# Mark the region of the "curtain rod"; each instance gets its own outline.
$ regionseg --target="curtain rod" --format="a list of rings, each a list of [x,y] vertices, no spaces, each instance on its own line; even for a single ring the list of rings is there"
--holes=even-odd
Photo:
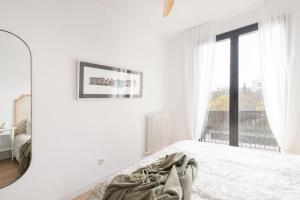
[[[199,26],[215,22],[215,23],[218,22],[224,21],[230,18],[238,16],[249,11],[254,10],[260,7],[266,0],[264,0],[260,2],[246,8],[233,13],[227,15],[222,17],[211,20],[208,21],[192,27],[184,30],[184,32],[199,27]]]

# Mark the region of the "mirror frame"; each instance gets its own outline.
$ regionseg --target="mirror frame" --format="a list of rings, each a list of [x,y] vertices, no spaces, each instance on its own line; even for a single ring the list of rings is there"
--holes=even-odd
[[[31,129],[33,130],[33,111],[32,105],[33,105],[32,91],[33,87],[32,73],[32,52],[29,46],[21,37],[14,33],[10,31],[0,28],[0,33],[3,32],[5,33],[13,36],[20,40],[26,46],[29,53],[30,60],[29,65],[30,63],[30,86],[31,100],[30,105],[31,103],[31,110],[30,108],[31,116]],[[33,150],[32,150],[33,145],[31,148],[31,158],[30,163],[27,169],[23,175],[17,178],[14,182],[10,183],[7,185],[0,188],[0,190],[9,186],[15,183],[16,182],[27,172],[31,165],[32,161],[32,154]],[[32,135],[33,131],[32,130],[31,137],[31,141],[33,140],[32,137],[33,139]]]

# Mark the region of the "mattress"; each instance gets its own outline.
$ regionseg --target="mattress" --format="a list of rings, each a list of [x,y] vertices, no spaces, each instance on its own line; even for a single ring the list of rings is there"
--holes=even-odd
[[[14,145],[13,154],[13,155],[18,162],[20,162],[19,157],[19,153],[20,147],[24,144],[29,140],[30,140],[31,136],[32,135],[26,134],[19,134],[15,137],[13,147]]]
[[[193,185],[192,198],[194,200],[286,200],[300,200],[300,156],[292,155],[287,155],[277,152],[265,151],[261,150],[232,147],[219,144],[203,143],[192,141],[181,141],[145,158],[138,162],[114,174],[104,181],[98,184],[94,189],[89,198],[91,200],[101,200],[106,187],[112,178],[118,174],[125,173],[130,173],[139,168],[153,162],[159,158],[175,152],[182,152],[196,159],[199,165],[199,171],[198,176]]]

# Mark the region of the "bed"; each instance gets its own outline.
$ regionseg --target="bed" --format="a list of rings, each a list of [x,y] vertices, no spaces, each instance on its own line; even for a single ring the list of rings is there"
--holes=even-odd
[[[13,155],[14,153],[14,157],[20,164],[20,149],[25,143],[31,139],[31,135],[25,134],[20,134],[16,136],[14,140],[14,150]]]
[[[217,144],[205,143],[193,141],[180,141],[156,153],[151,155],[132,165],[112,175],[95,187],[88,199],[91,200],[101,200],[106,187],[112,178],[118,174],[125,173],[130,173],[139,168],[153,162],[159,158],[175,152],[182,152],[196,159],[199,165],[199,174],[193,185],[192,200],[284,200],[300,200],[300,156],[282,154],[278,152],[266,151],[251,149],[233,147]]]
[[[15,132],[15,136],[13,144],[13,155],[16,160],[20,163],[20,148],[27,142],[31,139],[31,95],[22,95],[14,101],[14,122],[15,126],[17,129]]]

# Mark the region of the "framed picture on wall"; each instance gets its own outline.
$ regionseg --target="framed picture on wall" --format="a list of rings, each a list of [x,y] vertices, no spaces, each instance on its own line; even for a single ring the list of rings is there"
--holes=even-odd
[[[107,66],[78,61],[78,99],[106,98],[138,98],[142,97],[142,72],[134,71],[135,70],[124,69]]]

